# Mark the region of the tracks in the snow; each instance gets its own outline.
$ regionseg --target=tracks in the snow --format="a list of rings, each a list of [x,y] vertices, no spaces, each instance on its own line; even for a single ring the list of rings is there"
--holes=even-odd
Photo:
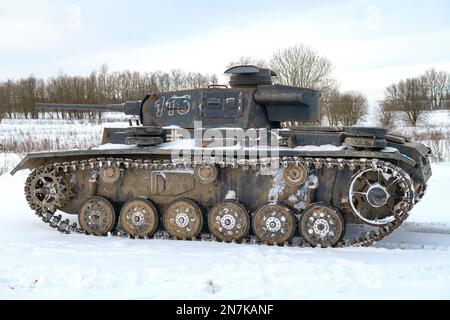
[[[450,225],[443,225],[435,223],[423,223],[405,222],[396,232],[391,234],[390,236],[373,245],[378,248],[394,249],[423,250],[437,250],[450,251]]]

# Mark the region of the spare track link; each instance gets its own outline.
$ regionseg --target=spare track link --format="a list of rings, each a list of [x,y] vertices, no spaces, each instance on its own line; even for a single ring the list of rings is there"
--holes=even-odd
[[[240,167],[244,170],[258,170],[263,167],[269,167],[274,163],[272,159],[246,160],[220,161],[221,162],[210,161],[173,163],[169,160],[136,160],[116,158],[98,158],[96,159],[51,164],[37,168],[37,170],[55,170],[59,172],[65,172],[96,169],[114,164],[128,168],[132,168],[148,170],[174,169],[181,168],[191,168],[198,165],[215,164],[222,168],[229,167],[235,168]],[[280,167],[287,167],[292,164],[297,165],[301,163],[309,168],[313,167],[317,170],[324,168],[331,168],[337,166],[340,171],[347,167],[352,173],[360,169],[373,168],[395,168],[400,175],[403,182],[412,185],[412,181],[408,174],[398,167],[388,162],[375,159],[347,159],[313,158],[281,157]],[[395,220],[389,224],[380,226],[376,231],[365,232],[354,238],[340,241],[335,247],[362,247],[369,246],[385,238],[398,228],[406,220],[413,205],[414,199],[410,203],[401,207],[394,215]],[[67,234],[73,233],[86,234],[86,232],[80,228],[76,222],[70,223],[69,219],[62,220],[62,215],[57,215],[55,209],[37,209],[34,213],[52,228]],[[283,243],[284,246],[298,247],[307,246],[306,242],[297,236],[292,239],[291,243]],[[197,238],[189,239],[195,241],[220,241],[208,233],[201,233]],[[177,240],[169,235],[166,231],[157,231],[151,239]],[[238,242],[244,244],[265,244],[254,236],[249,236]],[[120,231],[108,235],[130,238],[130,236]]]

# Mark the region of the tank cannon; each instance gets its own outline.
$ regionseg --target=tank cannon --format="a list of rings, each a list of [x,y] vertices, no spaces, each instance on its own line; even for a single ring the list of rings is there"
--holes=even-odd
[[[133,115],[138,116],[140,113],[140,109],[141,101],[130,101],[125,103],[117,104],[100,105],[86,104],[68,104],[46,103],[36,103],[34,107],[38,110],[53,111],[69,111],[92,112],[108,112],[123,113],[127,115]]]

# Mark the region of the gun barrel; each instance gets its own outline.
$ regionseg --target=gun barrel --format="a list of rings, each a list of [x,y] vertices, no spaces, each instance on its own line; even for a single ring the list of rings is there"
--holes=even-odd
[[[128,115],[140,115],[140,101],[131,101],[126,103],[116,104],[101,105],[85,104],[70,104],[48,103],[36,103],[34,107],[38,110],[57,111],[65,111],[98,112],[111,112],[124,113]]]

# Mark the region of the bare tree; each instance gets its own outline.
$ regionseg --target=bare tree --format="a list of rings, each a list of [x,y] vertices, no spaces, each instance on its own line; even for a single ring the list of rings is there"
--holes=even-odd
[[[186,74],[185,78],[184,89],[197,89],[204,88],[211,84],[217,84],[218,80],[216,76],[214,75],[206,75],[199,73],[194,73],[190,72]]]
[[[449,89],[448,92],[447,92],[445,101],[446,103],[445,102],[445,107],[446,109],[450,109],[450,84],[448,85]]]
[[[0,124],[4,117],[5,117],[9,102],[9,97],[6,85],[2,83],[0,83]]]
[[[428,104],[427,95],[427,85],[423,78],[412,78],[400,83],[399,90],[402,103],[402,109],[405,118],[410,125],[416,126],[418,122],[424,119],[426,115],[425,112]]]
[[[336,94],[338,86],[335,80],[332,76],[332,64],[327,58],[320,56],[317,52],[310,48],[300,44],[299,45],[279,50],[273,54],[270,60],[269,65],[272,70],[276,72],[277,76],[274,80],[275,83],[307,88],[316,89],[321,91],[321,110],[330,125],[335,125],[336,121],[335,116],[331,111],[330,106],[330,102]]]
[[[395,112],[392,108],[390,104],[385,102],[382,102],[378,109],[378,121],[379,125],[385,128],[393,128],[395,120]]]
[[[447,73],[443,71],[436,71],[433,67],[429,70],[425,72],[424,79],[428,88],[428,93],[431,103],[430,105],[431,109],[441,109],[445,107],[445,100],[448,93],[449,87],[449,77]]]
[[[0,120],[3,119],[7,114],[10,118],[12,116],[11,111],[11,82],[9,81],[7,82],[0,83]]]
[[[332,70],[333,68],[331,63],[327,58],[320,56],[317,52],[310,48],[302,45],[295,46],[280,50],[274,53],[270,61],[270,66],[278,75],[276,81],[281,84],[322,90],[326,90],[332,86],[334,82],[331,76]]]
[[[402,112],[404,118],[407,123],[415,127],[420,120],[424,119],[426,110],[429,103],[427,83],[425,77],[421,77],[419,78],[411,78],[392,85],[387,88],[385,94],[385,99],[383,103],[386,107],[396,111]]]
[[[170,73],[171,85],[171,90],[177,91],[175,90],[181,90],[184,88],[185,80],[185,75],[181,70],[177,69],[173,70],[172,69]]]
[[[331,120],[331,125],[336,125],[351,126],[355,125],[366,116],[368,107],[367,100],[365,96],[358,92],[348,92],[343,94],[335,93],[331,98],[329,105],[329,111]]]
[[[394,120],[395,112],[402,110],[397,84],[393,84],[386,88],[384,101],[381,102],[378,112],[378,121],[381,126],[387,128],[391,128],[393,124]]]
[[[322,118],[322,122],[327,121],[328,126],[338,126],[339,124],[338,114],[334,108],[335,104],[332,103],[337,100],[340,94],[337,86],[333,86],[327,90],[321,92],[320,103]]]

